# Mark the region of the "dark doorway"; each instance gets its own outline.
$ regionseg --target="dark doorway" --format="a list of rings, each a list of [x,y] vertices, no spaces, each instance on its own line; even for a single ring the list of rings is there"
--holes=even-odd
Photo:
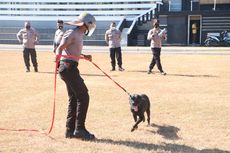
[[[200,44],[200,16],[190,16],[189,29],[189,44]]]

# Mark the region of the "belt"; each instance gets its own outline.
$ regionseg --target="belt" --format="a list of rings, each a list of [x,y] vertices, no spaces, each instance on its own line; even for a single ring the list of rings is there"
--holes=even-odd
[[[64,60],[60,60],[60,64],[66,64],[66,63],[77,67],[78,66],[78,62],[72,60],[66,59],[62,59]]]

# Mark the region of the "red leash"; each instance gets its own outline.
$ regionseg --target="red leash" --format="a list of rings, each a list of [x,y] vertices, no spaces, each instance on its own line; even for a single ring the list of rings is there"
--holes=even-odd
[[[111,80],[119,87],[130,96],[130,95],[129,91],[128,93],[127,90],[124,88],[118,83],[114,80],[106,73],[97,65],[93,62],[91,61],[90,60],[91,63],[103,73],[104,73],[105,77],[106,76]]]
[[[30,132],[38,132],[42,134],[44,134],[48,136],[51,132],[53,128],[54,124],[55,117],[56,103],[56,88],[57,72],[58,64],[61,57],[69,58],[80,59],[84,59],[90,62],[98,69],[107,77],[111,80],[119,87],[130,96],[130,93],[126,92],[128,91],[124,89],[126,88],[124,88],[118,83],[114,80],[105,72],[101,69],[98,65],[86,58],[81,56],[65,55],[58,55],[55,57],[57,57],[55,69],[54,87],[54,97],[53,106],[52,117],[51,124],[49,128],[48,132],[42,131],[44,130],[30,129],[12,129],[4,128],[0,128],[0,131],[15,131],[19,132],[23,131]]]
[[[89,60],[85,58],[80,56],[64,55],[57,55],[56,58],[55,74],[54,83],[54,99],[53,106],[52,119],[50,127],[48,131],[48,134],[50,134],[53,128],[55,118],[56,102],[56,87],[57,73],[58,65],[61,57],[72,58],[78,59],[82,59]]]
[[[130,96],[130,93],[126,92],[128,91],[126,90],[118,83],[114,80],[105,72],[101,69],[98,65],[86,58],[81,56],[65,55],[57,55],[56,62],[55,74],[54,87],[54,96],[53,111],[52,120],[49,130],[48,134],[50,134],[53,128],[55,117],[55,113],[56,97],[56,80],[58,64],[61,57],[69,58],[80,59],[84,59],[90,62],[97,68],[106,76],[111,80],[119,87],[124,91]]]

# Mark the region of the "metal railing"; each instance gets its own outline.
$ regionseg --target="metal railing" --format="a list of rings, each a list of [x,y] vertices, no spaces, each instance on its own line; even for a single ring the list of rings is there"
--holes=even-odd
[[[152,11],[154,11],[155,8],[156,10],[157,5],[158,4],[162,5],[163,3],[159,1],[157,3],[156,1],[156,5],[150,9],[136,17],[133,21],[127,33],[128,36],[132,31],[136,23],[139,19],[143,19],[141,18]]]

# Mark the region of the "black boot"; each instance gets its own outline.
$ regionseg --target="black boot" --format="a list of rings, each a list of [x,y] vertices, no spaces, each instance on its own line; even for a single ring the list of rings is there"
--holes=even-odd
[[[124,71],[125,69],[120,66],[119,67],[119,71]]]
[[[149,74],[153,73],[152,72],[152,70],[150,69],[146,72]]]
[[[74,132],[74,136],[75,138],[79,138],[83,140],[94,140],[95,138],[94,134],[92,134],[85,129],[78,129],[80,130],[75,130]]]
[[[37,72],[38,72],[38,68],[36,67],[34,67],[34,71]]]
[[[111,67],[113,68],[109,71],[115,71],[115,67]]]
[[[74,136],[72,131],[66,130],[65,134],[65,138],[73,138]]]

